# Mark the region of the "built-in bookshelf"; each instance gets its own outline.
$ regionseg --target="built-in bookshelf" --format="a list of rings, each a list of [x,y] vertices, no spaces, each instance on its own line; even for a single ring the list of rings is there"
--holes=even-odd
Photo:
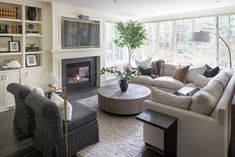
[[[6,2],[0,2],[0,60],[0,67],[4,66],[4,61],[8,59],[12,59],[17,60],[21,64],[24,69],[30,68],[41,67],[43,66],[42,58],[43,52],[43,14],[43,6],[37,5],[33,5],[9,3],[5,1]],[[27,57],[33,57],[36,56],[37,66],[30,66],[26,64],[30,59]],[[14,41],[20,44],[16,44],[17,49],[9,48],[13,46],[8,43]],[[29,14],[29,10],[31,11]]]

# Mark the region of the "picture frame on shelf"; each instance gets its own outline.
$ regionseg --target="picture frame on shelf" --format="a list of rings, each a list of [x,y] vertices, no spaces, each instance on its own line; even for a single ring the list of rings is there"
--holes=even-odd
[[[8,66],[8,65],[10,62],[16,60],[14,59],[4,59],[4,66]]]
[[[20,41],[9,41],[9,51],[12,52],[20,52]]]
[[[13,40],[13,37],[11,36],[0,36],[0,53],[9,52],[9,42]]]
[[[38,64],[37,55],[35,54],[30,54],[26,55],[26,67],[33,67],[38,66]]]

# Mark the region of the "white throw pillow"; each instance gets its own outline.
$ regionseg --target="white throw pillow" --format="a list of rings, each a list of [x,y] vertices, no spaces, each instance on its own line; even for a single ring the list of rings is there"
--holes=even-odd
[[[163,69],[163,76],[173,76],[177,68],[179,68],[179,65],[167,64],[168,63],[164,64]]]
[[[50,100],[55,103],[58,107],[59,108],[60,114],[63,120],[65,120],[65,112],[64,99],[60,97],[60,96],[53,92],[51,96]],[[66,100],[66,105],[67,117],[67,121],[71,121],[72,117],[72,105],[67,101]]]
[[[137,66],[137,67],[148,68],[150,67],[151,63],[151,58],[148,59],[140,61],[135,60],[135,62]]]
[[[216,106],[221,97],[223,92],[223,88],[222,84],[217,81],[213,81],[213,82],[209,84],[193,95],[193,101],[190,108],[191,111],[203,114],[209,116],[212,112]]]
[[[179,108],[187,110],[189,110],[189,107],[192,101],[192,98],[187,96],[178,96],[174,94],[160,90],[154,87],[152,90],[151,100],[156,102]]]
[[[25,87],[29,89],[32,93],[35,93],[40,95],[44,97],[45,97],[45,96],[44,92],[42,88],[38,87],[28,84],[26,84]]]
[[[196,78],[197,74],[199,74],[203,75],[206,69],[206,67],[204,66],[200,67],[190,67],[189,72],[188,70],[188,74],[186,80],[188,82],[192,82],[190,83],[194,82],[195,78]]]
[[[193,84],[202,88],[206,86],[208,84],[211,79],[204,76],[205,75],[197,74],[195,80],[194,79]]]

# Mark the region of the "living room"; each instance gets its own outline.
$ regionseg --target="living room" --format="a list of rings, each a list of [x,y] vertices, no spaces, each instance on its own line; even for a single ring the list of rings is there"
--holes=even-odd
[[[104,157],[156,157],[160,156],[197,157],[230,157],[235,156],[235,133],[234,129],[235,113],[233,98],[234,94],[235,76],[233,70],[235,66],[235,0],[200,0],[196,1],[188,0],[170,1],[150,0],[146,1],[103,0],[99,1],[85,0],[72,0],[68,1],[58,0],[0,0],[0,120],[1,124],[0,133],[0,156],[13,157],[49,157],[53,156]]]

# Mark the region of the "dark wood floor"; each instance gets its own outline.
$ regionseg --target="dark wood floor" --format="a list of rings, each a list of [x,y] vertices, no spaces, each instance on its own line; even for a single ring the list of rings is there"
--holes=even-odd
[[[33,147],[32,138],[27,137],[23,135],[21,131],[15,128],[13,128],[14,110],[14,109],[11,110],[3,112],[0,113],[0,157],[44,157],[34,148]],[[98,87],[93,87],[86,89],[82,89],[78,92],[70,92],[67,96],[69,100],[77,100],[92,96],[97,94],[98,90]],[[149,150],[144,153],[144,154],[140,155],[140,157],[158,157],[158,155],[153,151]]]

